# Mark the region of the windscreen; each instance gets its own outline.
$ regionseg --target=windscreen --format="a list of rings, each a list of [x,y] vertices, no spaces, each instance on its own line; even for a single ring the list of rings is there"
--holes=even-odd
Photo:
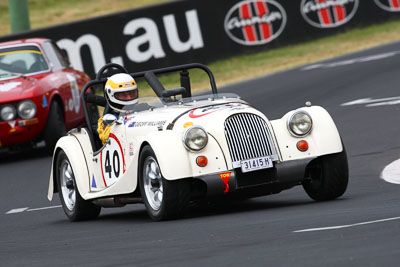
[[[38,46],[32,45],[28,45],[24,46],[19,46],[4,48],[0,48],[0,79],[5,79],[14,78],[15,76],[28,75],[48,71],[49,67],[41,51]]]
[[[164,108],[171,107],[197,107],[223,103],[228,102],[243,102],[239,96],[235,94],[231,93],[224,93],[216,95],[211,94],[203,95],[199,95],[187,98],[171,97],[166,98],[150,97],[144,97],[139,99],[137,104],[125,106],[123,109],[124,110],[124,114],[128,113],[132,113],[146,111],[152,109]]]

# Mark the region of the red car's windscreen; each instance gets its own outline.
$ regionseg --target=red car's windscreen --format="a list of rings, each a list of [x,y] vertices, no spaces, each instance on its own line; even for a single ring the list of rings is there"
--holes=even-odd
[[[48,65],[41,51],[38,46],[32,45],[28,45],[24,46],[17,46],[4,48],[0,48],[0,79],[7,79],[20,74],[27,75],[45,71],[49,69]]]

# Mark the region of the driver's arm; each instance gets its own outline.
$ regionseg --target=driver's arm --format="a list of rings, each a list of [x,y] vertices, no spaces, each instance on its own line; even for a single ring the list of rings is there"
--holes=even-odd
[[[103,145],[104,145],[107,140],[109,137],[111,129],[111,126],[105,126],[103,122],[103,117],[100,117],[98,121],[98,126],[97,130],[99,135],[99,137]]]

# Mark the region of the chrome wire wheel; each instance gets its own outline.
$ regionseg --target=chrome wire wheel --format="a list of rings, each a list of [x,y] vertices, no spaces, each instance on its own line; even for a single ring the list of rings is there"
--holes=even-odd
[[[70,163],[67,159],[63,159],[60,165],[60,177],[62,196],[65,204],[68,210],[73,211],[76,201],[76,193],[74,177]]]
[[[146,158],[144,163],[143,182],[146,198],[149,204],[153,210],[159,210],[161,206],[163,199],[163,186],[162,177],[159,166],[157,162],[154,157],[150,156]]]

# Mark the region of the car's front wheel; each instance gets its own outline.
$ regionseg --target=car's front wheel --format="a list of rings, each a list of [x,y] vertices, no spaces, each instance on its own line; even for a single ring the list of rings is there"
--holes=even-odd
[[[150,146],[145,146],[140,153],[139,180],[140,191],[148,214],[153,220],[158,221],[178,218],[178,217],[182,216],[188,204],[190,197],[190,184],[188,179],[181,179],[173,181],[166,180],[162,175],[160,169],[156,156]]]
[[[57,155],[56,166],[56,175],[58,190],[63,209],[68,218],[72,221],[77,221],[93,219],[97,217],[100,213],[101,207],[97,206],[93,204],[89,201],[83,199],[79,193],[78,189],[76,185],[75,176],[70,162],[67,156],[62,149]]]
[[[318,158],[311,162],[307,172],[310,179],[304,182],[303,186],[307,194],[313,199],[318,201],[322,201],[335,199],[343,195],[347,189],[349,176],[347,156],[343,145],[343,151],[339,153],[327,155]]]

